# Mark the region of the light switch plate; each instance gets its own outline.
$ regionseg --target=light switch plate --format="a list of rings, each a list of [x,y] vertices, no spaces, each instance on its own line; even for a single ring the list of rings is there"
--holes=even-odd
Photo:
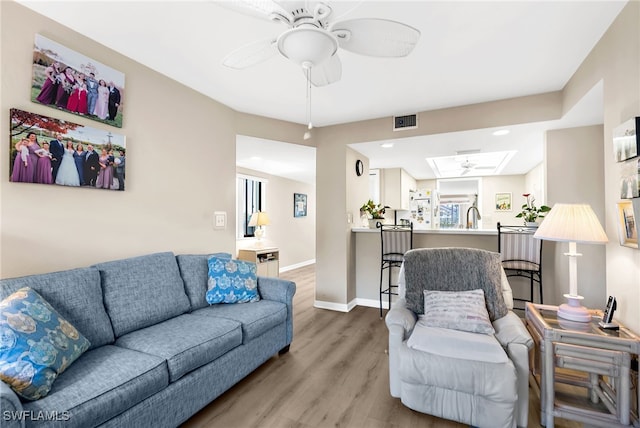
[[[226,227],[226,219],[227,215],[226,212],[219,211],[215,211],[217,212],[214,212],[214,228],[217,229],[225,229]]]

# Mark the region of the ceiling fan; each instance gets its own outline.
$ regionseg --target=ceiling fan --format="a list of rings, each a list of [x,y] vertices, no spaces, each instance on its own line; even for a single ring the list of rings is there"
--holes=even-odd
[[[475,163],[470,162],[467,157],[467,159],[461,163],[460,167],[462,168],[462,171],[460,175],[465,175],[473,171],[474,170],[479,170],[483,169],[488,170],[493,170],[497,168],[497,166],[481,165],[479,165]]]
[[[302,67],[309,82],[315,86],[324,86],[340,80],[342,72],[342,64],[338,54],[338,48],[364,55],[378,57],[405,57],[412,51],[420,36],[420,31],[405,24],[391,20],[372,18],[363,18],[331,22],[333,8],[328,3],[307,0],[293,1],[269,0],[237,0],[218,3],[223,6],[246,14],[284,24],[289,28],[278,36],[256,41],[241,47],[232,52],[223,59],[223,64],[228,67],[242,69],[260,63],[278,53]]]

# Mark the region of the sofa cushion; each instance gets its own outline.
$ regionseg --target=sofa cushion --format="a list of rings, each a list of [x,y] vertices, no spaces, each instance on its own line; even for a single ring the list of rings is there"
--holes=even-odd
[[[444,291],[424,290],[424,299],[425,305],[424,314],[420,316],[422,320],[427,326],[493,335],[495,331],[488,316],[483,289],[476,290],[462,291],[458,292],[452,291]]]
[[[29,400],[40,399],[48,394],[56,377],[90,347],[89,341],[81,334],[36,292],[28,287],[20,289],[0,302],[0,379],[8,383],[17,394]]]
[[[241,260],[234,260],[223,257],[212,256],[208,258],[209,268],[208,290],[206,294],[206,299],[209,304],[228,303],[245,303],[258,301],[260,297],[258,293],[256,272],[257,268],[255,263]]]
[[[257,302],[240,305],[214,305],[194,311],[193,315],[230,319],[242,323],[243,343],[246,343],[261,335],[275,326],[286,322],[287,316],[287,307],[284,303],[265,300],[261,300]]]
[[[24,404],[24,411],[37,412],[57,411],[59,415],[68,415],[68,420],[64,422],[65,428],[98,426],[168,386],[168,374],[165,361],[158,357],[111,345],[107,345],[87,352],[83,355],[57,379],[49,395],[42,399]]]
[[[81,268],[71,270],[0,280],[0,300],[5,298],[22,287],[28,287],[34,290],[55,308],[57,312],[71,324],[91,342],[89,350],[115,341],[111,322],[105,310],[99,272],[94,268]]]
[[[94,265],[100,272],[104,294],[105,307],[111,320],[115,336],[119,337],[129,332],[155,324],[189,311],[190,305],[189,300],[185,292],[175,256],[170,251],[125,259]]]
[[[429,388],[437,388],[480,397],[496,402],[502,402],[513,403],[517,401],[516,370],[512,362],[507,358],[500,358],[500,362],[492,362],[482,361],[469,356],[471,344],[465,346],[459,345],[466,350],[465,354],[462,359],[455,349],[449,349],[456,357],[417,350],[404,346],[399,346],[399,361],[403,362],[399,366],[399,375],[403,385],[417,385]],[[495,340],[492,336],[463,332],[455,332],[461,335],[487,338]],[[504,349],[499,349],[500,354],[504,354]]]
[[[187,373],[214,360],[230,350],[242,344],[242,331],[239,323],[231,320],[219,318],[210,318],[188,314],[184,314],[149,327],[129,333],[117,339],[116,345],[126,348],[135,350],[160,357],[167,361],[168,369],[171,383],[175,381]]]
[[[177,255],[176,257],[182,279],[183,279],[185,290],[189,298],[192,310],[203,308],[209,305],[205,298],[207,290],[208,274],[209,270],[208,261],[209,255],[193,255]],[[230,253],[216,253],[211,256],[225,257],[231,260],[232,256]]]
[[[503,348],[494,336],[488,335],[428,326],[420,319],[416,324],[407,342],[407,346],[410,348],[445,357],[457,359],[489,362],[492,363],[505,363],[509,360]]]

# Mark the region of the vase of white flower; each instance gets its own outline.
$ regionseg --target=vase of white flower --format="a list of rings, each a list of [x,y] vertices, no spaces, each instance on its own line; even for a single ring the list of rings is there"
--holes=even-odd
[[[535,206],[535,199],[530,193],[526,193],[522,195],[527,199],[526,203],[522,205],[522,211],[516,215],[516,218],[523,218],[525,226],[537,226],[538,224],[537,220],[543,218],[547,212],[548,212],[552,209],[545,205],[541,205],[539,208]]]

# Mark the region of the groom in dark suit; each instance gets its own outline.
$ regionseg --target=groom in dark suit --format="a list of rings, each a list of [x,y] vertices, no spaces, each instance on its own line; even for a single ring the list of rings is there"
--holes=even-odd
[[[99,159],[99,155],[94,150],[93,145],[88,145],[87,149],[87,153],[85,154],[84,171],[84,183],[90,186],[95,187],[98,174],[100,168]]]
[[[120,92],[113,82],[110,82],[109,85],[108,110],[108,119],[114,121],[121,101],[121,97]]]
[[[51,162],[52,166],[52,174],[53,182],[55,182],[57,175],[64,153],[64,146],[62,142],[61,135],[57,132],[54,139],[50,141],[50,147],[49,149],[52,156]]]

